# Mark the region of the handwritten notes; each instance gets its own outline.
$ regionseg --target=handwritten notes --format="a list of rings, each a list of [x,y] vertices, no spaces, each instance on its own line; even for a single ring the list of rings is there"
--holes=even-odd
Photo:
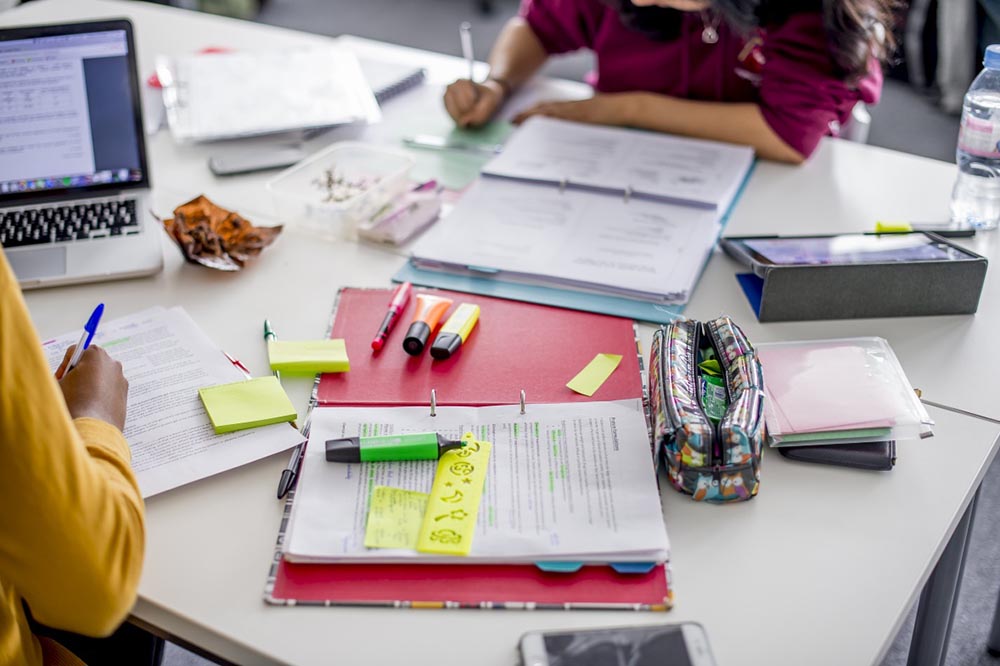
[[[385,486],[377,486],[373,489],[369,505],[364,543],[366,548],[395,548],[416,549],[420,529],[428,502],[428,495],[420,492]]]

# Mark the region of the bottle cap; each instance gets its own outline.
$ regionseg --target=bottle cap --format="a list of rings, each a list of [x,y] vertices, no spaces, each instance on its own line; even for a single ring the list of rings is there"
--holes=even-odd
[[[985,52],[984,63],[985,67],[992,70],[995,69],[1000,69],[1000,44],[994,44],[987,47]]]

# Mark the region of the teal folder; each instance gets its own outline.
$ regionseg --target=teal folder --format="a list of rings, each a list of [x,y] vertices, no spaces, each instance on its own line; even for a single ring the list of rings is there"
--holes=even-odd
[[[529,285],[487,278],[425,270],[416,268],[408,260],[392,278],[394,282],[409,282],[418,285],[521,301],[617,316],[658,324],[669,323],[681,315],[684,305],[662,305],[619,297],[534,285]]]

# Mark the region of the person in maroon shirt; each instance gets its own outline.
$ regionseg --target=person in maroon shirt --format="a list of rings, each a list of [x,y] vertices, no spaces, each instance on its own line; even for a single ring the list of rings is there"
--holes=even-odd
[[[519,15],[508,22],[491,51],[489,77],[480,83],[464,79],[451,84],[444,95],[445,108],[460,127],[475,127],[488,121],[517,87],[537,72],[550,55],[586,48],[596,53],[596,70],[588,77],[597,94],[586,100],[542,102],[518,114],[515,123],[535,114],[597,124],[619,125],[751,145],[760,157],[799,164],[814,151],[823,135],[837,135],[858,102],[877,103],[883,81],[880,63],[891,49],[891,0],[522,0]]]

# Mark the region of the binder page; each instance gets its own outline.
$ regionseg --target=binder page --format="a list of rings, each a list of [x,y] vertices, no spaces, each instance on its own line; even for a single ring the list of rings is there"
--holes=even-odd
[[[432,418],[427,407],[363,408],[320,407],[313,411],[310,440],[304,456],[285,546],[286,558],[295,561],[362,561],[531,562],[545,560],[569,560],[602,563],[617,561],[665,561],[668,547],[647,429],[640,399],[624,401],[529,405],[522,416],[519,405],[488,407],[440,407]],[[325,461],[325,440],[366,434],[370,436],[433,431],[454,439],[471,430],[478,439],[493,443],[470,556],[460,557],[420,554],[413,550],[364,548],[364,539],[370,494],[376,485],[430,493],[437,460],[364,463],[338,463]]]
[[[578,123],[543,117],[531,117],[507,141],[502,153],[484,167],[483,174],[508,178],[557,184],[565,181],[571,186],[621,193],[628,190],[650,198],[726,211],[753,163],[754,153],[749,147],[643,131]]]
[[[225,434],[216,435],[198,395],[198,389],[240,380],[244,378],[182,308],[167,309],[157,307],[115,320],[102,322],[93,341],[121,363],[129,385],[127,412],[124,434],[130,445],[132,456],[131,464],[144,498],[291,448],[302,440],[302,436],[286,423]],[[67,347],[78,342],[80,331],[75,331],[45,342],[44,347],[51,369],[57,369]]]
[[[414,262],[422,268],[461,273],[471,267],[501,272],[503,279],[575,288],[664,303],[685,303],[719,234],[720,225],[713,211],[633,199],[626,203],[620,198],[583,191],[563,191],[542,185],[487,179],[476,183],[462,198],[453,211],[430,230],[413,248]]]

